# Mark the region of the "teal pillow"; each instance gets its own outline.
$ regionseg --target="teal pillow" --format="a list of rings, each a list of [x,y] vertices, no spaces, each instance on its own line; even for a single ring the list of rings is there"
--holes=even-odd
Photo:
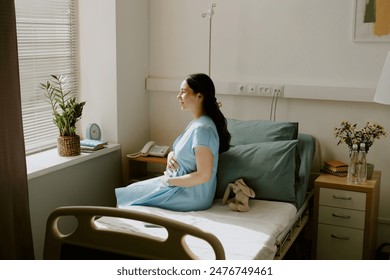
[[[296,205],[295,189],[297,140],[291,140],[289,141],[279,141],[249,144],[232,147],[224,153],[220,154],[217,175],[217,186],[215,198],[222,198],[228,184],[236,181],[237,179],[242,178],[246,184],[254,190],[256,194],[255,198],[260,199],[290,202]]]
[[[316,139],[312,136],[308,134],[299,133],[298,138],[298,148],[300,160],[299,171],[299,180],[295,187],[296,191],[297,206],[300,207],[303,203],[306,197],[306,193],[309,189],[309,182],[311,171],[312,164],[314,156],[316,149]]]
[[[293,140],[297,139],[298,131],[298,122],[282,122],[278,121],[256,120],[248,120],[248,121],[232,119],[227,119],[227,126],[229,131],[231,135],[231,140],[230,145],[233,146],[255,143],[289,140]]]

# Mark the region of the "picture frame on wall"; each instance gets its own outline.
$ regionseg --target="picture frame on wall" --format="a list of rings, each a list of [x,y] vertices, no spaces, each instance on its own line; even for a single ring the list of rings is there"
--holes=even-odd
[[[353,41],[358,42],[390,42],[390,0],[355,0],[353,30]]]

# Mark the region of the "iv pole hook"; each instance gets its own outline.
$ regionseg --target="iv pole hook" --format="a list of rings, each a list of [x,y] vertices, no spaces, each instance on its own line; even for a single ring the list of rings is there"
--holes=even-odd
[[[211,55],[212,33],[212,18],[214,14],[214,9],[216,6],[216,4],[214,3],[212,3],[211,9],[206,12],[207,13],[202,13],[202,17],[205,18],[205,17],[209,17],[209,51],[209,63],[208,67],[209,73],[209,77],[211,74]]]

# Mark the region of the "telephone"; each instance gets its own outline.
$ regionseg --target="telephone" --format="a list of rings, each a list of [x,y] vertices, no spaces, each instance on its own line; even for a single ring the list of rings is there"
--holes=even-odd
[[[146,143],[140,152],[132,154],[129,156],[134,158],[140,156],[146,156],[151,155],[149,156],[165,157],[168,153],[170,149],[169,146],[163,146],[155,145],[155,142],[153,141],[148,141],[150,142]]]

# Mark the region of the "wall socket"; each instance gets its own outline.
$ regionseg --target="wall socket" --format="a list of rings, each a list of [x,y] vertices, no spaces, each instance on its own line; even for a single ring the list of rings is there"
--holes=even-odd
[[[247,92],[247,88],[245,84],[239,84],[238,86],[237,93],[242,94],[246,94]]]
[[[275,96],[279,96],[280,97],[285,96],[283,95],[284,93],[284,87],[279,85],[274,85],[273,90]]]

